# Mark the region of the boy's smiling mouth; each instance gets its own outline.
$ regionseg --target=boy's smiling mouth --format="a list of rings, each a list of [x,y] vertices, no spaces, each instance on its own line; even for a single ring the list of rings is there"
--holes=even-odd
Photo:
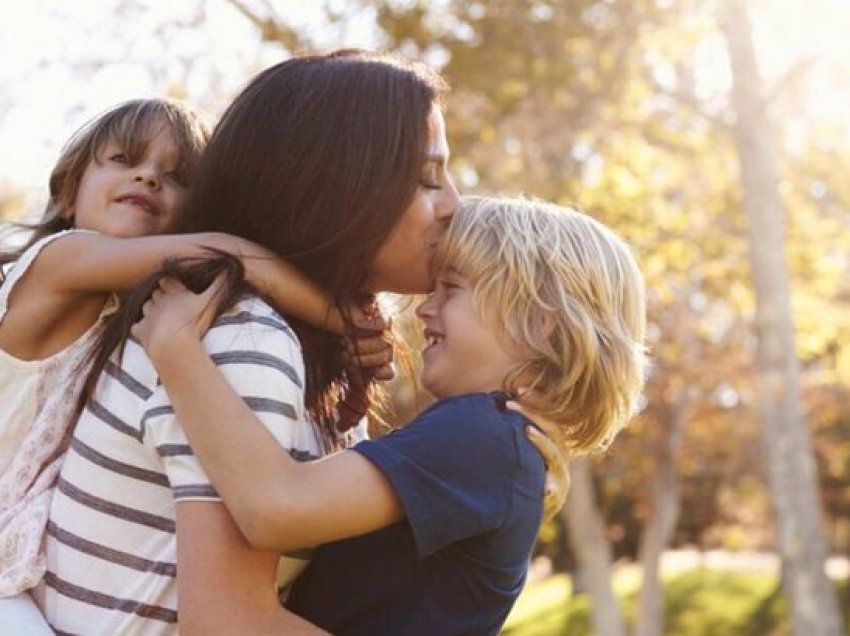
[[[444,335],[435,331],[431,329],[426,329],[424,333],[425,337],[425,351],[433,346],[441,343],[444,339]]]

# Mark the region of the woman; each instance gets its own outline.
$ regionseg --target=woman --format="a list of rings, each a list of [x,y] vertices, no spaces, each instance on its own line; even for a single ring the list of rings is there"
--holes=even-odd
[[[259,74],[224,113],[201,161],[188,202],[186,230],[222,231],[251,239],[290,260],[343,305],[383,290],[404,293],[426,292],[432,287],[430,263],[434,248],[459,200],[447,170],[448,146],[439,105],[446,86],[426,68],[363,52],[342,51],[288,60]],[[181,633],[295,633],[313,628],[280,608],[273,583],[279,555],[249,549],[192,455],[150,361],[128,335],[145,290],[127,302],[99,349],[97,386],[78,423],[51,512],[47,581],[40,595],[42,608],[55,631],[88,634],[175,633],[179,598]],[[350,444],[352,436],[338,430],[335,413],[347,375],[339,340],[288,317],[288,325],[266,302],[231,285],[233,307],[218,320],[207,341],[209,351],[237,391],[294,457],[313,457]]]

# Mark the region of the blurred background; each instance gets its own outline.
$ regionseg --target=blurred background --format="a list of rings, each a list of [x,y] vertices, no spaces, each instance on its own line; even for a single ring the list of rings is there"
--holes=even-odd
[[[64,141],[85,121],[123,99],[160,94],[183,98],[215,117],[256,71],[298,52],[346,46],[385,49],[425,61],[443,72],[452,87],[446,112],[453,173],[463,193],[527,193],[585,209],[624,236],[636,250],[647,278],[652,367],[641,412],[606,454],[573,461],[571,495],[563,513],[542,528],[526,589],[504,629],[507,635],[848,634],[850,523],[850,153],[850,4],[824,0],[584,0],[396,1],[334,0],[307,3],[266,0],[0,1],[0,6],[0,213],[5,221],[37,218],[45,204],[47,177]],[[402,422],[423,405],[403,376],[395,384],[391,422]]]

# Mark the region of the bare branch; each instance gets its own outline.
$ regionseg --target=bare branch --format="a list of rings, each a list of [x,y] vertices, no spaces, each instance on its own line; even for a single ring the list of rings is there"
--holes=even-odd
[[[261,16],[248,7],[243,0],[225,0],[238,11],[256,27],[260,34],[262,41],[279,43],[290,52],[304,47],[305,43],[300,35],[274,15],[274,10],[267,0],[264,3],[270,14],[266,16]]]

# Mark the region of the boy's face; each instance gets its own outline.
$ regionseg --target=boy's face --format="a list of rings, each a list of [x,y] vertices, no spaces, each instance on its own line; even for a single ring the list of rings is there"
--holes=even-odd
[[[98,231],[117,238],[131,238],[166,233],[174,228],[187,194],[187,187],[178,172],[180,151],[170,126],[163,124],[149,141],[140,157],[131,158],[116,140],[110,140],[98,153],[99,161],[90,161],[80,181],[75,201],[66,214],[74,215],[74,227]]]
[[[463,277],[449,269],[438,273],[435,291],[417,310],[417,316],[424,322],[426,345],[422,352],[423,364],[421,379],[423,386],[436,397],[442,398],[477,392],[488,392],[502,389],[504,377],[521,361],[518,352],[509,350],[497,337],[493,327],[480,318],[473,302],[471,284]]]

